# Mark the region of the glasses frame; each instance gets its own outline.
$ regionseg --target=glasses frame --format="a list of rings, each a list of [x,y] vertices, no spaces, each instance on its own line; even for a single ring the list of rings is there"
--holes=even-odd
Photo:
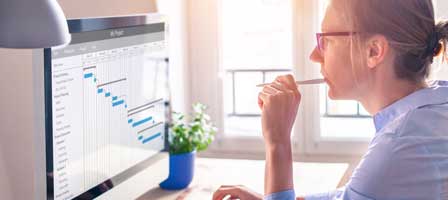
[[[322,53],[323,53],[325,49],[324,46],[324,42],[323,38],[327,36],[352,36],[358,34],[358,32],[327,32],[323,33],[316,33],[317,45],[318,50]]]

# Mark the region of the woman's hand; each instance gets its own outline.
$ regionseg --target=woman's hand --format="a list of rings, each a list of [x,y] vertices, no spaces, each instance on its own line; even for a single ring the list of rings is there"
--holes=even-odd
[[[292,75],[286,75],[284,76],[278,76],[272,84],[265,86],[258,96],[258,102],[259,106],[262,111],[262,126],[263,134],[267,148],[280,145],[290,144],[290,137],[291,131],[301,99],[301,95],[299,91]]]
[[[227,197],[228,200],[234,200],[238,199],[243,200],[262,200],[263,196],[262,195],[255,192],[246,187],[241,185],[236,185],[238,186],[222,186],[216,191],[215,192],[213,196],[213,200],[221,200]]]

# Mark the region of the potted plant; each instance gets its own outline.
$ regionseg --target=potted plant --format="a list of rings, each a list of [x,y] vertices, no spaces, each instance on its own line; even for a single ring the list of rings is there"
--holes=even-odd
[[[206,106],[199,103],[193,104],[193,115],[186,118],[184,114],[178,113],[173,113],[173,122],[170,127],[169,142],[169,177],[164,181],[160,183],[160,188],[171,190],[177,190],[186,188],[192,181],[194,173],[194,161],[196,152],[206,150],[208,146],[213,140],[217,130],[217,128],[211,123],[210,118],[205,112]],[[190,119],[188,122],[187,118]]]

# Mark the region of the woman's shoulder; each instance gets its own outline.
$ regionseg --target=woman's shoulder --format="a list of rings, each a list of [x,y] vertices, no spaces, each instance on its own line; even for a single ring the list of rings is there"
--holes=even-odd
[[[398,117],[391,122],[379,132],[376,135],[372,140],[369,146],[369,151],[381,154],[379,157],[386,155],[389,157],[395,157],[391,160],[399,160],[400,157],[408,157],[412,155],[417,157],[421,156],[425,157],[423,154],[446,155],[448,160],[448,138],[448,104],[442,104],[440,105],[434,105],[418,108],[411,111]],[[428,158],[432,158],[432,156],[425,156]]]
[[[397,127],[395,132],[399,138],[410,137],[448,137],[448,103],[444,103],[446,104],[430,105],[424,106],[413,110],[403,116]]]

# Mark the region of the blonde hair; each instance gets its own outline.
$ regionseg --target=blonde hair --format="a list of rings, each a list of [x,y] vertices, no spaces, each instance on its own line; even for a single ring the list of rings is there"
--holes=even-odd
[[[394,68],[395,74],[398,78],[405,79],[416,83],[424,81],[429,75],[430,67],[433,62],[433,58],[442,52],[445,56],[448,39],[448,21],[442,21],[436,24],[433,4],[431,0],[342,0],[336,3],[342,3],[348,14],[347,21],[352,24],[353,30],[360,33],[354,37],[353,41],[358,41],[358,46],[365,39],[374,34],[379,34],[385,36],[395,53]]]

